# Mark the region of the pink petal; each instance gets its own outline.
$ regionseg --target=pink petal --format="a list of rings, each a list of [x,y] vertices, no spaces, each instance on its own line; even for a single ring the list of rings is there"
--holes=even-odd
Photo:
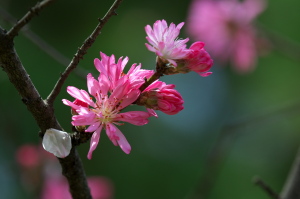
[[[143,125],[147,124],[149,122],[148,118],[152,116],[150,113],[143,111],[128,111],[130,112],[123,113],[117,114],[119,115],[115,118],[117,122],[118,121],[121,121],[130,123],[136,125],[140,126]]]
[[[90,143],[90,148],[87,156],[89,160],[90,159],[92,158],[92,154],[93,152],[96,148],[99,142],[101,130],[102,130],[102,126],[101,126],[93,133]]]
[[[95,97],[97,97],[97,93],[100,91],[100,87],[99,84],[90,73],[87,76],[87,84],[89,93]]]
[[[87,132],[93,132],[97,130],[100,126],[101,123],[100,122],[96,122],[92,124],[84,131]]]
[[[120,138],[117,141],[121,149],[127,154],[129,154],[131,150],[131,147],[124,135],[122,133],[117,127],[116,129],[116,133],[115,131],[116,135]]]
[[[95,106],[94,102],[91,100],[89,95],[86,91],[82,90],[80,90],[77,88],[72,86],[68,86],[67,88],[67,92],[73,97],[88,104],[93,107]]]
[[[149,113],[150,114],[155,117],[158,118],[158,115],[157,114],[153,109],[147,108],[147,110]]]

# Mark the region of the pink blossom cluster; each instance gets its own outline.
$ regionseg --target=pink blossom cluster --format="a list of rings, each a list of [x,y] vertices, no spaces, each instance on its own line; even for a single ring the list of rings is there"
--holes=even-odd
[[[187,29],[192,38],[197,40],[200,39],[207,43],[207,48],[215,58],[225,63],[230,62],[238,72],[244,73],[253,70],[256,62],[257,52],[263,45],[261,43],[268,43],[261,38],[259,38],[255,27],[253,24],[254,19],[265,9],[265,0],[224,0],[220,1],[216,0],[193,0],[193,1],[190,7],[187,24]]]
[[[92,159],[92,154],[99,142],[101,131],[104,129],[107,135],[114,145],[119,146],[127,154],[131,152],[131,147],[124,135],[118,127],[126,122],[139,126],[147,124],[151,116],[157,117],[155,110],[159,110],[167,114],[172,115],[176,114],[183,109],[183,101],[182,97],[173,84],[168,85],[158,79],[165,74],[186,73],[193,70],[202,76],[207,76],[212,73],[207,71],[212,67],[213,62],[208,53],[205,51],[203,42],[197,42],[191,45],[189,49],[186,48],[186,43],[188,39],[181,40],[177,38],[184,22],[176,26],[172,22],[168,28],[166,20],[154,22],[153,30],[148,24],[145,28],[147,35],[147,39],[150,44],[145,45],[151,51],[155,52],[158,57],[156,71],[142,69],[140,64],[132,64],[127,73],[123,72],[128,61],[128,57],[122,57],[116,60],[114,55],[108,56],[100,51],[100,59],[96,58],[93,63],[100,74],[95,78],[90,74],[87,75],[87,84],[88,92],[72,86],[67,86],[67,91],[76,101],[71,101],[63,99],[64,104],[71,107],[72,111],[72,125],[79,129],[84,129],[84,132],[92,134],[88,155],[88,159]],[[133,104],[141,105],[146,107],[146,111],[124,111],[125,108]]]
[[[152,27],[148,24],[145,28],[147,35],[146,39],[148,40],[149,44],[145,44],[149,51],[155,52],[158,57],[164,62],[170,66],[170,65],[176,68],[175,72],[182,73],[186,73],[192,71],[196,72],[202,76],[207,76],[211,74],[211,72],[208,72],[213,65],[213,61],[209,55],[204,48],[205,43],[201,42],[194,42],[188,50],[186,43],[189,41],[189,38],[183,39],[179,39],[178,37],[180,30],[183,26],[184,22],[180,23],[176,27],[174,23],[171,23],[169,27],[165,20],[157,20]]]

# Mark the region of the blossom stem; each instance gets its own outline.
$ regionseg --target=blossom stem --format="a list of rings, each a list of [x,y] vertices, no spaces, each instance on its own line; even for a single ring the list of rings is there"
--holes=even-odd
[[[143,91],[151,84],[155,81],[158,80],[162,75],[163,77],[163,74],[159,72],[156,71],[151,77],[148,81],[147,79],[144,84],[139,88],[141,92]]]
[[[167,67],[165,62],[163,62],[158,56],[156,59],[156,70],[154,74],[152,75],[150,79],[146,80],[144,84],[139,88],[142,93],[150,84],[151,84],[155,81],[157,80],[164,75],[164,73]]]

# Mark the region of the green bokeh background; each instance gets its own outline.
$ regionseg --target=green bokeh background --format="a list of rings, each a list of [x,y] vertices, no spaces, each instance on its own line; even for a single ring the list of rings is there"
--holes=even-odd
[[[299,145],[300,134],[299,87],[300,61],[299,57],[292,57],[288,51],[300,56],[300,49],[295,44],[300,43],[299,24],[300,14],[299,10],[300,4],[299,0],[269,0],[267,10],[260,15],[257,21],[269,31],[284,39],[284,43],[291,46],[284,53],[282,47],[274,44],[270,53],[263,57],[259,58],[256,70],[249,74],[239,75],[231,67],[224,67],[216,63],[212,69],[213,75],[203,78],[194,73],[164,77],[162,80],[174,84],[185,100],[185,109],[177,115],[171,116],[159,113],[159,119],[151,118],[149,124],[140,127],[128,124],[120,128],[133,148],[130,155],[124,154],[120,148],[113,145],[104,133],[91,161],[86,158],[89,144],[81,145],[78,149],[88,176],[104,176],[112,180],[115,190],[114,199],[142,199],[164,198],[181,199],[190,197],[205,175],[214,182],[211,186],[207,183],[201,184],[201,189],[206,194],[205,199],[265,199],[269,198],[265,192],[251,182],[253,176],[258,175],[279,193],[283,186]],[[80,63],[81,67],[97,76],[97,72],[93,65],[94,58],[99,58],[99,50],[109,55],[113,54],[117,57],[126,56],[130,58],[128,66],[134,63],[142,63],[144,68],[154,69],[156,56],[145,48],[145,36],[144,27],[161,18],[177,24],[186,20],[190,1],[155,0],[147,1],[124,0],[117,11],[118,15],[113,17],[104,27],[101,34]],[[15,152],[19,146],[29,143],[39,144],[40,140],[37,134],[39,130],[33,118],[22,103],[21,99],[4,72],[0,70],[0,147],[0,190],[5,198],[27,198],[20,184],[20,174],[14,158]],[[97,23],[97,18],[103,17],[113,2],[112,0],[100,1],[74,1],[57,1],[41,12],[27,27],[38,35],[70,59],[84,40],[92,31]],[[65,66],[58,63],[29,40],[22,33],[15,39],[15,47],[32,80],[43,98],[47,97]],[[71,130],[71,117],[69,107],[62,104],[61,99],[72,99],[65,91],[68,84],[86,90],[86,81],[73,73],[68,79],[55,103],[56,116],[65,130]],[[17,18],[21,17],[36,1],[1,0],[0,6]],[[218,161],[207,166],[209,154],[220,138],[220,134],[224,138],[220,143]],[[8,29],[12,26],[0,17],[1,26]],[[183,30],[180,37],[188,37]]]

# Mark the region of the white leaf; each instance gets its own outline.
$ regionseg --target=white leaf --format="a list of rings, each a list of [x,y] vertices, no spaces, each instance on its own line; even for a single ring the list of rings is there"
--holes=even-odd
[[[51,128],[52,129],[47,129],[44,135],[42,143],[44,149],[49,152],[60,158],[64,158],[69,155],[71,148],[72,148],[71,139],[70,135],[66,132]]]

